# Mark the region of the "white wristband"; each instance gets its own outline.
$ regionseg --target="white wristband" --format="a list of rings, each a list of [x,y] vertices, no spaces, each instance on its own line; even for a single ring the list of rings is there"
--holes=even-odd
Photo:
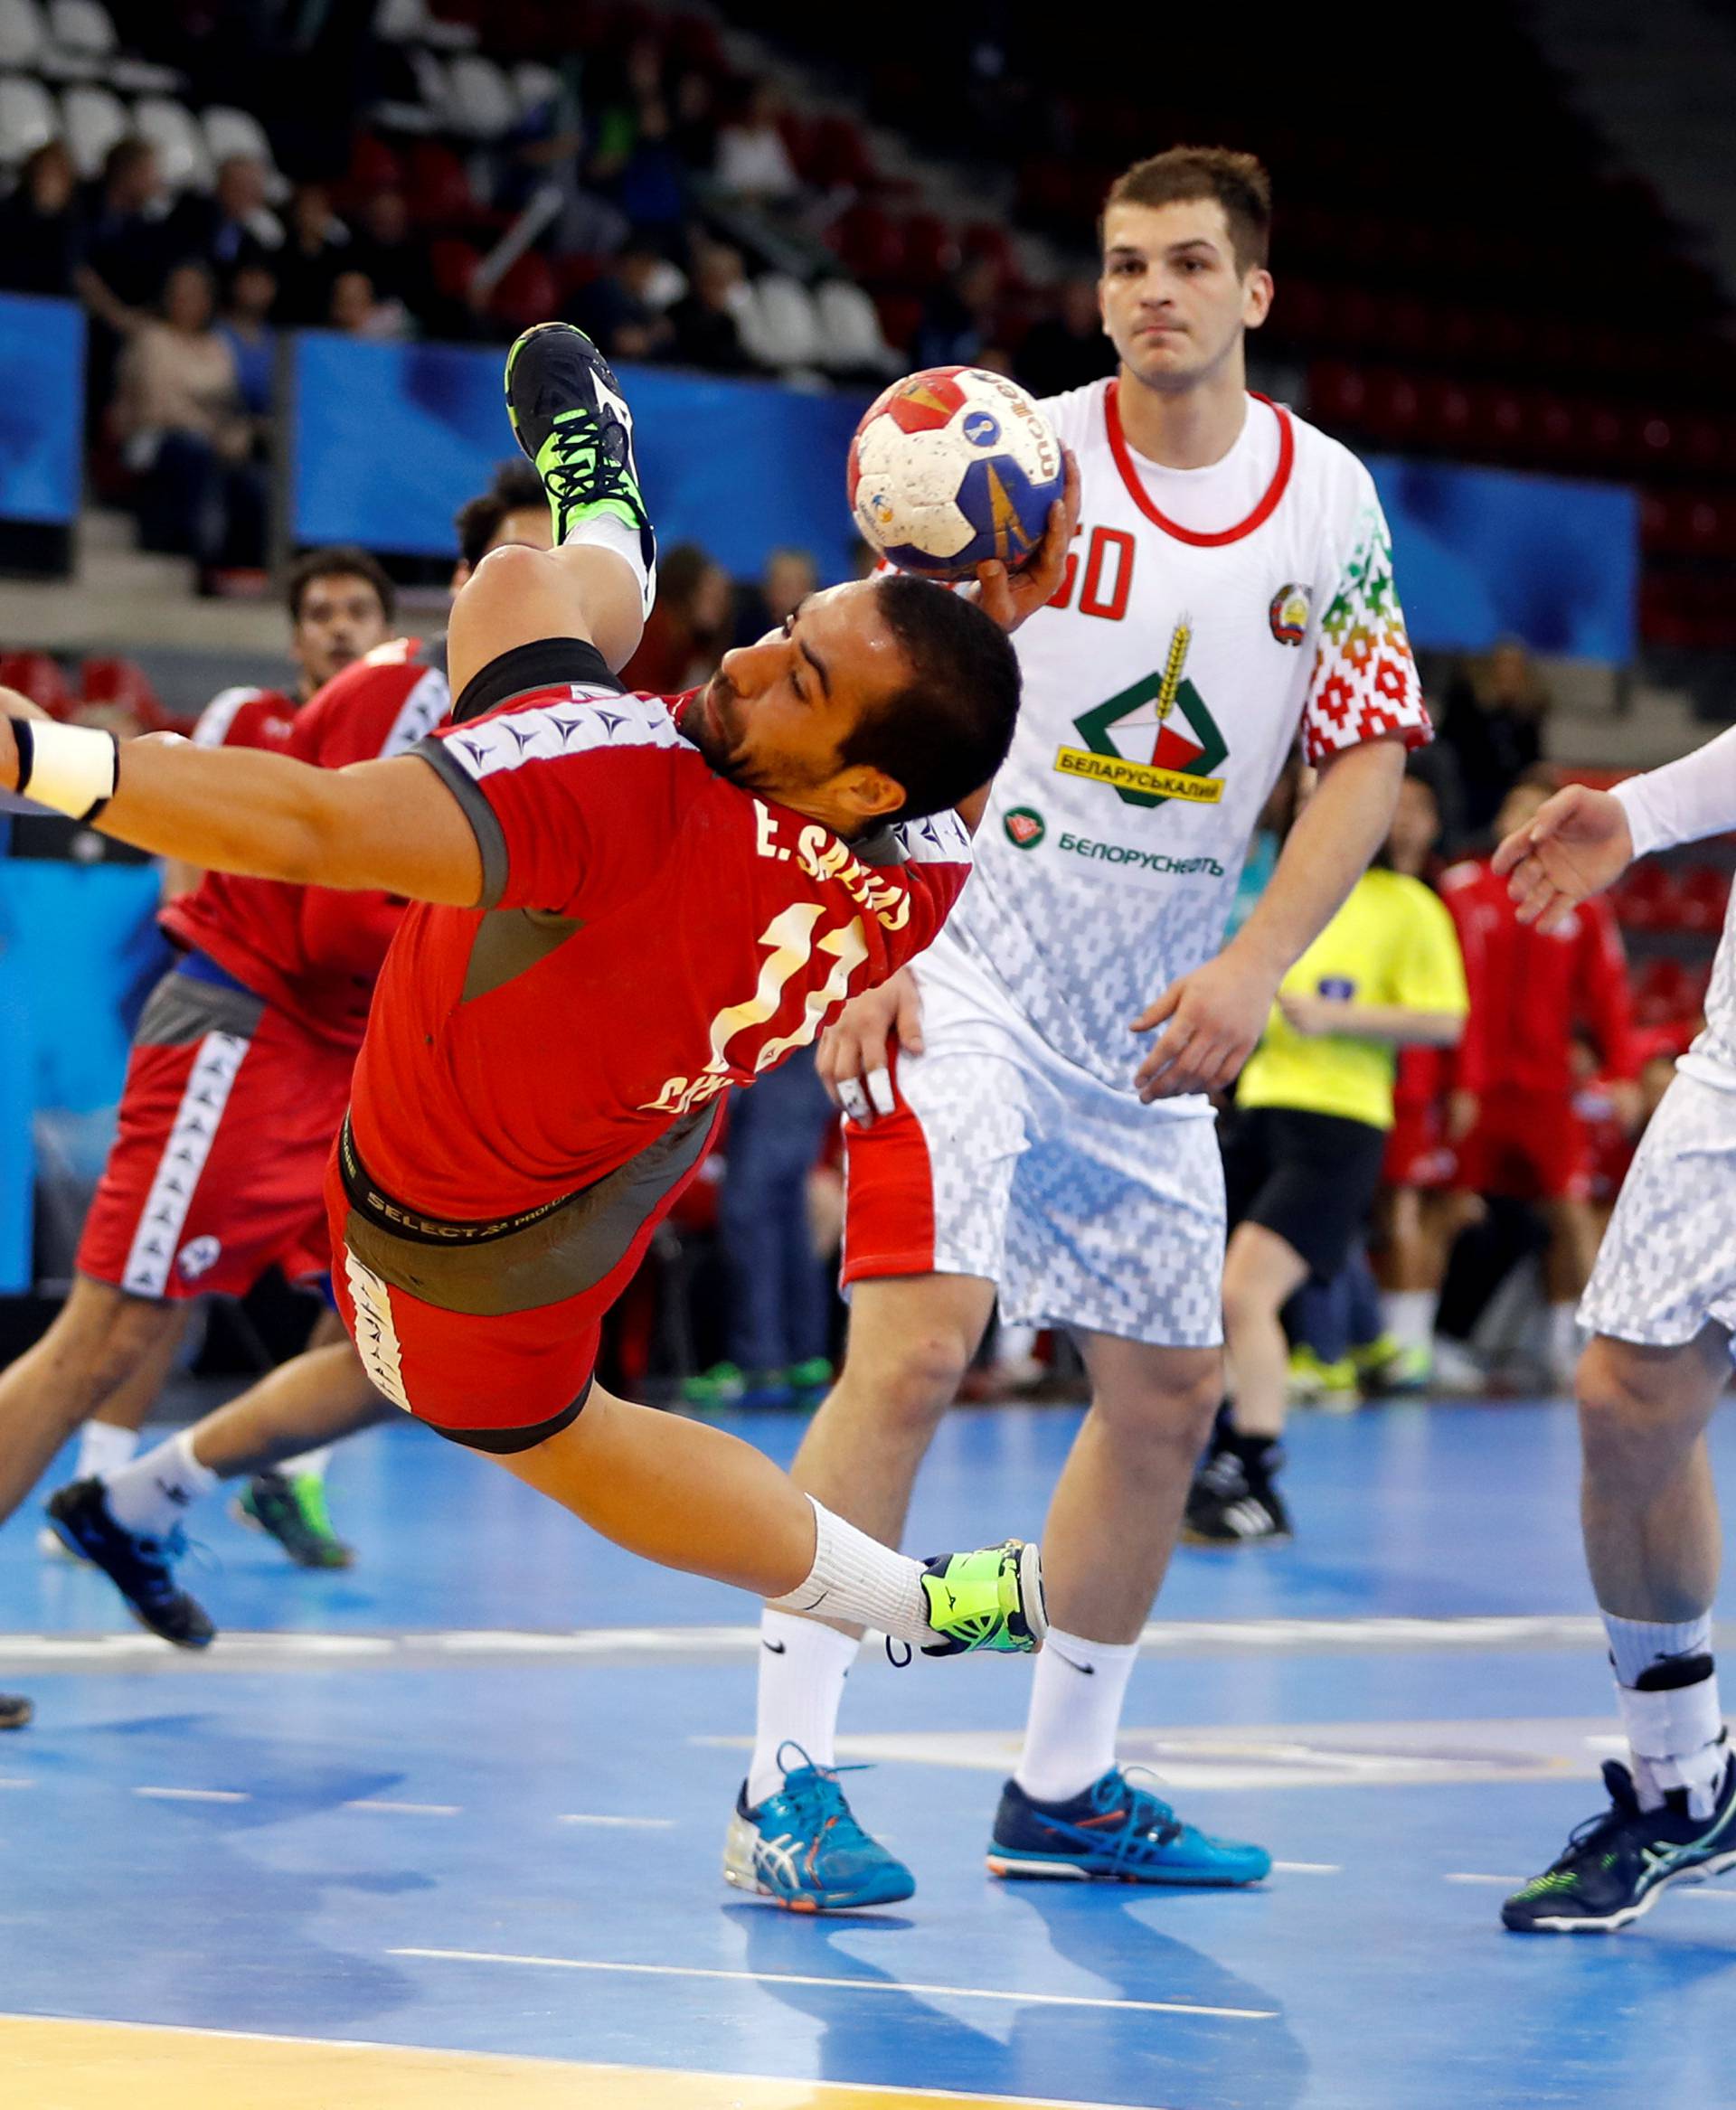
[[[93,820],[114,794],[118,781],[118,743],[113,733],[92,728],[14,718],[10,722],[19,758],[17,793],[82,823]]]

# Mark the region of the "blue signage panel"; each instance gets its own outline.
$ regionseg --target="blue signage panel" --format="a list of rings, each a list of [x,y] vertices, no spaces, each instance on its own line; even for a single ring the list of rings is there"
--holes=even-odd
[[[79,510],[81,483],[85,320],[80,307],[68,301],[0,293],[0,521],[59,524],[69,523]]]
[[[453,553],[453,513],[487,483],[496,463],[515,451],[502,398],[503,353],[497,349],[433,344],[381,345],[312,332],[296,343],[292,534],[302,544],[352,541],[379,551],[431,557]],[[624,366],[621,376],[633,401],[642,480],[664,547],[693,540],[738,579],[756,575],[772,548],[794,542],[813,550],[825,577],[844,576],[854,531],[844,498],[844,458],[863,403],[853,398],[807,396],[771,384]]]
[[[1396,579],[1413,643],[1445,650],[1485,650],[1504,636],[1518,636],[1536,651],[1625,664],[1636,654],[1640,506],[1637,494],[1624,487],[1439,464],[1375,457],[1369,462],[1392,532]]]

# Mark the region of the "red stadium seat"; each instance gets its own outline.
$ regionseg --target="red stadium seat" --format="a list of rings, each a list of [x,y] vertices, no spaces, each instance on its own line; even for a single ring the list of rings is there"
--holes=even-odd
[[[1667,923],[1673,914],[1674,881],[1667,867],[1649,859],[1637,864],[1626,875],[1613,898],[1618,920],[1626,928],[1647,930]]]
[[[360,131],[353,143],[350,163],[344,187],[348,194],[359,200],[381,190],[403,189],[407,176],[402,158],[375,135]]]
[[[903,274],[908,283],[920,291],[938,286],[958,267],[958,249],[950,231],[938,215],[924,212],[911,215],[904,223],[902,233],[904,255]]]
[[[408,159],[408,196],[412,216],[421,225],[464,223],[476,216],[476,203],[462,159],[448,146],[436,140],[420,140],[410,148]]]
[[[457,238],[448,237],[435,240],[429,247],[429,260],[437,287],[445,298],[461,303],[467,299],[471,279],[480,260],[480,252],[473,244]]]
[[[1730,872],[1715,866],[1703,865],[1693,867],[1684,874],[1677,893],[1679,927],[1700,933],[1717,933],[1722,928],[1730,890]]]
[[[910,352],[922,322],[923,304],[916,296],[892,291],[876,293],[874,299],[882,334],[889,346],[903,354]]]
[[[171,722],[148,676],[134,661],[118,655],[86,658],[80,664],[78,682],[83,701],[89,704],[117,704],[133,711],[149,729],[161,729]]]
[[[65,717],[79,702],[56,659],[45,653],[30,651],[0,652],[0,684],[13,688],[57,718]]]
[[[1634,991],[1636,1013],[1642,1024],[1652,1025],[1691,1015],[1698,1004],[1701,990],[1692,971],[1681,961],[1668,957],[1652,960],[1641,972]]]
[[[505,273],[487,302],[487,312],[517,332],[551,318],[560,306],[560,294],[555,274],[548,257],[533,250],[520,257]]]

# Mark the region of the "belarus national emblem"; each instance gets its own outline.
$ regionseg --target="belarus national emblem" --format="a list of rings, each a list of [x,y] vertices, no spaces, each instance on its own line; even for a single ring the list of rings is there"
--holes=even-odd
[[[1269,617],[1272,636],[1280,645],[1299,647],[1304,641],[1311,613],[1311,595],[1308,588],[1289,582],[1280,587],[1270,602]]]

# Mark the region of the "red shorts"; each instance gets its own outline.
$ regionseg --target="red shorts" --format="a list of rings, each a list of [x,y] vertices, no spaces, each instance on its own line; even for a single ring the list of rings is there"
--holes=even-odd
[[[633,1278],[659,1225],[699,1172],[711,1139],[714,1110],[710,1108],[524,1229],[464,1248],[434,1237],[407,1237],[356,1205],[372,1183],[354,1161],[346,1182],[344,1137],[330,1155],[326,1188],[335,1301],[372,1381],[387,1399],[454,1440],[496,1455],[526,1450],[569,1426],[584,1406],[598,1356],[602,1319]]]
[[[1389,1134],[1382,1174],[1382,1182],[1387,1186],[1437,1190],[1454,1184],[1458,1154],[1447,1139],[1444,1107],[1437,1099],[1420,1102],[1400,1102],[1396,1104],[1394,1123]]]
[[[292,1281],[325,1275],[330,1259],[321,1194],[324,1169],[346,1099],[354,1054],[318,1040],[250,994],[176,970],[161,981],[146,1007],[129,1059],[116,1136],[85,1224],[75,1264],[81,1273],[141,1296],[175,1301],[211,1293],[243,1295],[275,1262]]]
[[[1477,1125],[1458,1148],[1458,1172],[1453,1184],[1460,1190],[1526,1201],[1589,1198],[1590,1183],[1584,1124],[1573,1107],[1571,1092],[1539,1092],[1497,1088],[1483,1095]]]

